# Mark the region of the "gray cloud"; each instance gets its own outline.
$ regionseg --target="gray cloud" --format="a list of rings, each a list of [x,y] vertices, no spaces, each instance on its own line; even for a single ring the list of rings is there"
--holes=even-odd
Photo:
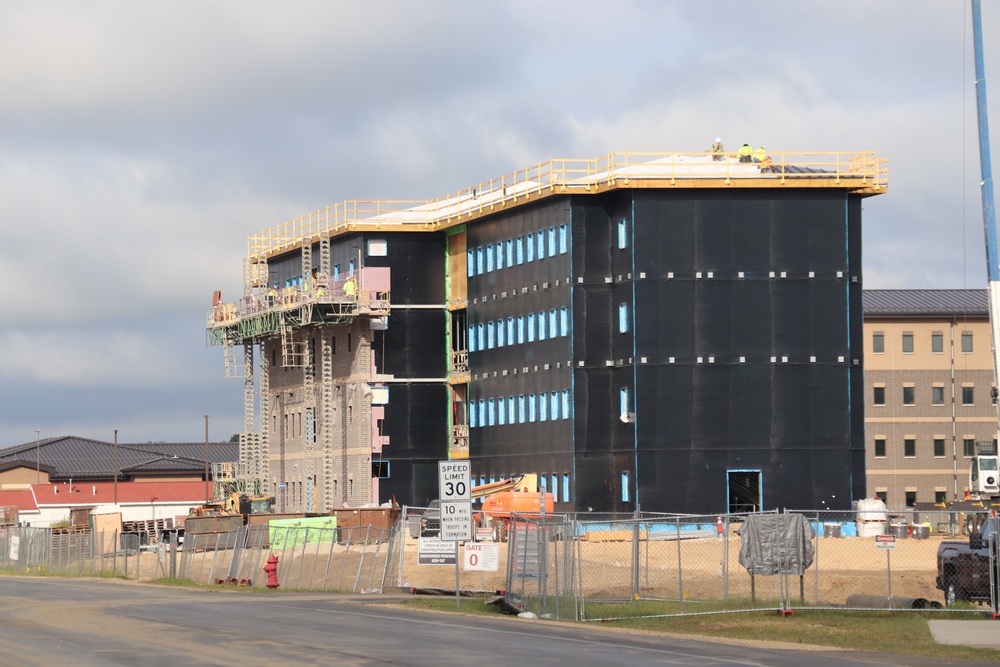
[[[696,2],[459,2],[240,2],[207,3],[43,2],[0,5],[0,294],[7,314],[0,326],[0,446],[66,432],[105,439],[117,427],[131,440],[200,440],[203,414],[212,414],[220,438],[242,429],[242,386],[223,379],[221,350],[205,348],[204,315],[214,288],[230,298],[239,293],[247,235],[346,199],[435,198],[553,157],[594,157],[615,151],[701,151],[719,134],[730,147],[748,141],[776,151],[874,150],[890,160],[890,192],[865,201],[865,286],[870,287],[985,287],[971,38],[967,3],[901,0],[824,3],[787,0]],[[1000,12],[985,6],[987,73],[1000,78],[1000,54],[989,51],[1000,32]]]

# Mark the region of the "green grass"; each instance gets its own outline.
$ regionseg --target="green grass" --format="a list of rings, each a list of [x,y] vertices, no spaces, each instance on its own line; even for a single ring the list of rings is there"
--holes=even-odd
[[[599,622],[604,627],[637,629],[650,632],[742,640],[765,641],[942,658],[994,661],[1000,661],[1000,651],[939,644],[933,640],[927,620],[983,620],[984,614],[971,608],[969,612],[953,613],[856,611],[817,611],[799,610],[790,616],[782,617],[773,609],[767,610],[651,618],[629,618],[622,620]],[[416,598],[403,602],[408,606],[441,611],[480,615],[500,615],[499,607],[484,605],[485,598],[462,598],[458,609],[454,598],[443,596],[439,598]],[[595,612],[618,616],[624,615],[630,604],[587,604],[587,617],[596,618]],[[677,613],[676,603],[639,603],[646,613]],[[685,611],[690,613],[695,608],[693,603],[685,603]],[[696,608],[702,611],[712,611],[707,603]]]
[[[114,579],[128,579],[122,572],[102,570],[95,570],[91,572],[79,573],[81,572],[54,572],[43,566],[35,566],[29,569],[4,569],[0,568],[0,575],[13,576],[37,576],[59,578],[91,578]]]

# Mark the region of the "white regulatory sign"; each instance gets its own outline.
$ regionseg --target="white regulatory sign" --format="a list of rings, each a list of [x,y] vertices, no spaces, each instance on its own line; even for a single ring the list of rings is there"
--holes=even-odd
[[[472,539],[472,521],[471,500],[460,500],[454,501],[442,500],[440,504],[441,517],[440,522],[440,539],[444,541],[467,541]]]
[[[439,461],[439,496],[442,502],[450,500],[471,500],[471,465],[469,461],[457,460],[453,461]]]

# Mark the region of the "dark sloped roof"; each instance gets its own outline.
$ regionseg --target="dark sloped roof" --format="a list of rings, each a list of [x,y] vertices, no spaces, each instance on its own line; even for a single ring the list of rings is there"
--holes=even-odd
[[[989,317],[987,289],[942,289],[940,290],[864,290],[863,296],[864,317],[899,317],[928,316]]]
[[[0,450],[0,464],[15,461],[29,461],[33,467],[36,457],[48,469],[52,468],[51,477],[59,479],[68,478],[112,478],[114,474],[115,445],[111,443],[72,436],[63,436],[31,442]],[[196,473],[204,470],[205,443],[154,443],[150,444],[119,444],[117,448],[118,468],[121,474],[136,474],[160,472],[181,472]],[[237,443],[209,443],[209,463],[238,461],[239,456]]]

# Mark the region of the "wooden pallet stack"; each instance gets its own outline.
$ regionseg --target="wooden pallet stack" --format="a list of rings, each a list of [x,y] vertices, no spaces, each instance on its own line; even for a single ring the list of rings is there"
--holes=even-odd
[[[173,518],[161,518],[159,519],[153,519],[133,521],[123,521],[122,526],[122,532],[143,533],[148,534],[148,543],[154,543],[158,541],[161,530],[168,530],[173,528]]]

